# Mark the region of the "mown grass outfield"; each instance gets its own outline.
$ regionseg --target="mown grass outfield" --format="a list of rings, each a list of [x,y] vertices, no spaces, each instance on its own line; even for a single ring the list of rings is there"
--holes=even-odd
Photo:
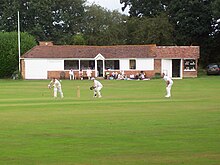
[[[163,165],[220,165],[220,76],[214,76],[192,79],[174,80],[174,85],[172,91],[173,97],[169,99],[164,98],[165,94],[165,82],[161,79],[146,81],[113,81],[101,80],[104,86],[102,92],[104,97],[100,99],[95,99],[92,97],[93,93],[89,89],[93,82],[87,80],[79,81],[73,81],[65,80],[62,82],[65,99],[52,99],[52,91],[46,88],[49,82],[45,80],[33,81],[24,81],[0,80],[0,164],[3,165],[13,164],[30,165],[38,164],[43,165],[113,165],[150,165],[154,164]],[[77,85],[81,88],[81,97],[77,99],[76,94]]]

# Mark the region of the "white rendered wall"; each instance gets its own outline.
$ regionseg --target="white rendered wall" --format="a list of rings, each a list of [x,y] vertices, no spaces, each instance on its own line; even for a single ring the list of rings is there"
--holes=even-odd
[[[151,70],[149,71],[154,70],[154,59],[136,59],[136,69],[139,70]]]
[[[37,60],[31,59],[31,60],[29,59],[25,59],[25,79],[47,79],[47,60]]]
[[[136,70],[154,70],[154,59],[135,59],[136,61]],[[130,60],[131,59],[120,59],[120,70],[130,70],[129,66]]]
[[[129,59],[120,59],[120,70],[129,70]]]
[[[54,60],[49,60],[51,59],[47,60],[47,70],[50,71],[64,70],[64,60],[58,60],[60,59]]]
[[[172,77],[172,60],[168,59],[162,59],[162,66],[161,64],[162,69],[161,67],[162,72],[166,74],[167,76]]]
[[[25,59],[25,79],[47,79],[47,71],[64,70],[64,61],[62,60],[56,60],[38,59]]]
[[[60,59],[25,59],[25,78],[28,79],[47,79],[47,72],[50,71],[60,71],[64,70],[64,60]],[[154,70],[154,59],[136,59],[136,70]],[[129,65],[130,59],[120,59],[120,70],[130,70],[129,67]],[[171,61],[171,72],[172,70],[172,59]],[[172,71],[171,74],[172,76]]]

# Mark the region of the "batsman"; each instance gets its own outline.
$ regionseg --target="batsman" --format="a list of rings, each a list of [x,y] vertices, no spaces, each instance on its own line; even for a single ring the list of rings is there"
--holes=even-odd
[[[100,82],[93,77],[93,78],[90,79],[94,82],[94,83],[92,87],[89,87],[91,88],[89,89],[94,91],[94,97],[98,97],[101,98],[102,96],[101,97],[101,92],[100,92],[103,86]]]
[[[54,98],[57,98],[57,92],[59,92],[62,99],[64,97],[63,94],[61,85],[60,81],[54,78],[53,78],[49,84],[48,87],[50,90],[53,86],[54,90]]]

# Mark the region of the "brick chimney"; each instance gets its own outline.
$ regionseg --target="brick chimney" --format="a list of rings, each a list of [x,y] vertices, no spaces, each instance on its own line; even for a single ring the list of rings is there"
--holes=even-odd
[[[53,46],[53,42],[51,41],[40,41],[39,44],[39,46]]]

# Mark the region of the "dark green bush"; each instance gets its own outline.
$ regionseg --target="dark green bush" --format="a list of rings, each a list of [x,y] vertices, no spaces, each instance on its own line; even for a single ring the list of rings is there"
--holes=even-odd
[[[10,78],[15,71],[18,70],[18,65],[19,67],[18,60],[19,62],[18,51],[18,37],[17,32],[0,32],[0,78]],[[33,36],[32,36],[27,33],[21,33],[21,55],[23,54],[37,44],[36,43],[36,42]]]
[[[19,70],[15,70],[17,71],[14,71],[11,77],[12,79],[17,80],[22,79],[22,76],[20,71]]]
[[[160,79],[161,77],[161,73],[155,73],[154,77],[151,78],[153,79]]]

